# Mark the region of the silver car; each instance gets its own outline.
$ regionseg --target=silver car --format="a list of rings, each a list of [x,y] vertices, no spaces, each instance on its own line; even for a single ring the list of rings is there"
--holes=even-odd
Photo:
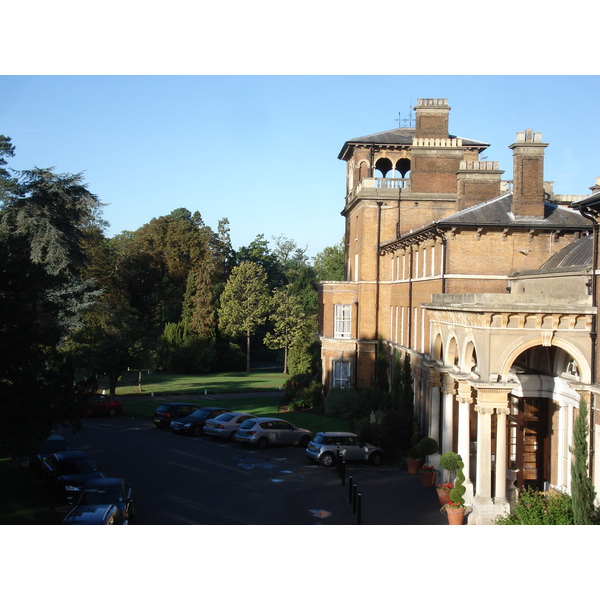
[[[311,431],[297,427],[290,423],[281,419],[266,417],[261,417],[247,420],[240,425],[235,436],[236,440],[243,444],[253,445],[260,449],[263,449],[270,445],[299,445],[305,447],[308,443],[313,435]]]
[[[348,432],[319,432],[309,443],[306,450],[306,454],[308,458],[325,466],[331,466],[337,461],[338,451],[341,459],[348,461],[368,461],[372,464],[378,466],[383,462],[383,453],[382,449],[362,441],[356,434]]]
[[[226,439],[232,441],[235,439],[235,435],[240,424],[249,419],[256,418],[255,415],[238,412],[227,412],[206,421],[206,423],[203,429],[204,434],[219,438]]]

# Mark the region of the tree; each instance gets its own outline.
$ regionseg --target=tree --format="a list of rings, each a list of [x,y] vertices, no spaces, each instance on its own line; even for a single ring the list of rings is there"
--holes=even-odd
[[[74,385],[75,373],[74,365],[64,350],[68,337],[82,321],[84,313],[96,302],[100,291],[93,289],[93,282],[84,278],[83,273],[88,258],[85,243],[90,231],[103,225],[100,216],[101,206],[96,196],[87,189],[80,174],[56,174],[49,168],[22,172],[20,183],[7,194],[4,185],[0,215],[0,312],[2,319],[0,330],[0,407],[3,417],[0,427],[0,446],[3,452],[22,453],[30,449],[47,436],[56,424],[68,422],[77,427],[80,414],[76,400],[83,388]]]
[[[273,295],[273,300],[274,312],[270,315],[270,319],[273,323],[274,329],[273,333],[269,332],[265,335],[264,342],[267,347],[271,349],[284,349],[284,360],[283,373],[288,374],[288,353],[291,347],[298,343],[301,339],[306,317],[302,309],[300,298],[291,293],[291,285],[289,284],[283,288],[276,290]]]
[[[233,337],[246,335],[246,371],[250,372],[250,339],[260,325],[264,324],[271,307],[271,298],[268,285],[267,274],[261,264],[245,261],[233,269],[220,298],[220,307],[218,311],[220,329],[223,334]]]
[[[586,400],[580,398],[579,411],[574,426],[574,446],[570,449],[574,456],[574,460],[571,466],[571,488],[573,519],[575,525],[587,525],[592,523],[592,518],[595,512],[594,500],[595,496],[595,490],[588,472],[588,413]]]
[[[319,281],[343,281],[345,277],[345,271],[344,240],[342,239],[337,245],[324,248],[314,259],[314,267]]]

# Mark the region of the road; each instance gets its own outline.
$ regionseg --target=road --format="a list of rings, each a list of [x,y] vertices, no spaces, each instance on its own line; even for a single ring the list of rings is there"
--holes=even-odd
[[[74,448],[87,451],[98,464],[105,475],[123,477],[131,480],[136,496],[136,523],[156,525],[259,525],[351,524],[356,521],[335,469],[327,469],[311,463],[305,458],[304,449],[297,447],[274,447],[261,451],[208,437],[192,438],[157,429],[149,420],[123,416],[111,419],[105,418],[84,419],[82,430],[74,434],[67,429],[58,431],[67,438]],[[59,522],[69,507],[64,505],[55,507]]]

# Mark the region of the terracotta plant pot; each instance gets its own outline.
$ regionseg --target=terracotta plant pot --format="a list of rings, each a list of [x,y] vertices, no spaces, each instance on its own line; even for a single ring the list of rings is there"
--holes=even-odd
[[[423,460],[419,458],[415,459],[411,458],[406,458],[406,463],[408,472],[412,474],[418,474],[422,461]]]
[[[452,508],[447,505],[445,507],[445,511],[447,515],[449,525],[462,525],[464,521],[465,509],[464,507],[460,508]]]
[[[443,488],[437,488],[438,497],[440,505],[440,506],[444,506],[451,501],[450,498],[450,492],[451,490]]]
[[[425,487],[433,487],[435,483],[437,472],[436,470],[420,470],[419,472],[421,477],[422,485]]]

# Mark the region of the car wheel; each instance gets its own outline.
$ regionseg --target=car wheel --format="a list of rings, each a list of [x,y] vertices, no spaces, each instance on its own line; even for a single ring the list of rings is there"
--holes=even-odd
[[[235,442],[235,439],[236,431],[234,431],[228,436],[228,440],[231,442]]]
[[[326,452],[321,456],[320,461],[323,466],[328,467],[329,467],[333,465],[335,461],[335,459],[334,455],[330,452]]]
[[[369,461],[372,465],[377,466],[381,465],[383,461],[383,457],[380,452],[375,452],[377,453],[373,453],[369,458]]]
[[[194,428],[193,433],[194,437],[199,437],[203,435],[203,430],[202,426],[197,426],[199,427]]]
[[[266,437],[260,437],[256,443],[257,448],[262,450],[266,448],[268,445],[268,441]]]
[[[114,417],[118,414],[117,413],[116,409],[112,408],[110,410],[109,408],[108,416],[110,417]]]

